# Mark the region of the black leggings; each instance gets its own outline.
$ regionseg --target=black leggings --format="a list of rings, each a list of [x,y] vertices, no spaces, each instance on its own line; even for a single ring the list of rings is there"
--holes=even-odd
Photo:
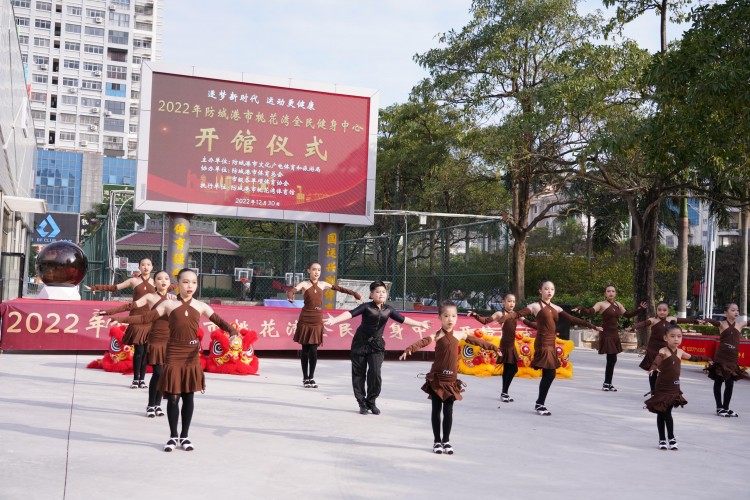
[[[133,379],[138,381],[145,380],[146,369],[147,365],[147,344],[137,344],[134,346],[133,367],[133,373],[134,371]]]
[[[301,357],[301,362],[303,377],[305,380],[314,378],[314,374],[317,362],[318,354],[317,355],[318,345],[316,344],[302,344]]]
[[[717,409],[720,408],[727,410],[729,409],[729,404],[731,400],[733,391],[734,381],[733,379],[724,380],[720,379],[714,381],[714,395]],[[726,384],[724,392],[724,396],[723,401],[721,395],[721,387],[722,383]]]
[[[179,402],[182,398],[182,408],[181,412],[182,420],[182,429],[179,435],[180,438],[187,438],[194,409],[194,393],[189,393],[175,394],[169,394],[167,401],[167,413],[170,430],[170,437],[174,438],[178,436],[177,427],[180,414],[180,407]]]
[[[163,371],[163,365],[152,365],[152,376],[149,385],[149,391],[148,406],[151,407],[160,406],[162,399],[162,393],[157,390],[160,377]]]
[[[656,381],[658,377],[658,371],[656,370],[655,369],[653,373],[649,375],[649,383],[652,396],[655,392],[655,387]]]
[[[617,361],[617,353],[612,354],[606,354],[606,360],[605,375],[604,384],[611,384],[613,376],[614,368]]]
[[[537,399],[536,404],[540,405],[544,405],[546,400],[547,395],[550,387],[555,378],[556,370],[554,369],[542,369],[542,375],[541,380],[539,386],[539,394]]]
[[[434,392],[431,396],[432,407],[431,419],[435,443],[440,442],[445,443],[449,442],[452,425],[453,407],[455,399],[451,397],[443,402]],[[443,413],[442,426],[442,441],[441,438],[441,408]]]
[[[502,394],[508,394],[509,388],[518,370],[518,365],[515,363],[504,363],[503,367],[502,380]]]
[[[666,433],[669,439],[674,439],[674,427],[672,413],[672,407],[669,407],[666,411],[657,413],[657,426],[659,434],[659,439],[663,441],[666,440],[665,433],[665,426],[666,428]]]

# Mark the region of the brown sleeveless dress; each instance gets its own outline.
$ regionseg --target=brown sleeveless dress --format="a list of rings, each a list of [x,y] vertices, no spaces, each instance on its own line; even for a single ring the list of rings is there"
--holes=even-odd
[[[167,345],[163,374],[159,381],[159,391],[169,394],[177,394],[201,391],[205,390],[205,377],[200,364],[200,358],[201,346],[197,334],[199,326],[200,313],[190,306],[192,298],[172,311],[168,318],[170,335]]]
[[[435,359],[430,370],[425,377],[425,382],[421,389],[429,395],[428,398],[437,397],[444,401],[452,397],[456,400],[462,400],[463,383],[457,377],[459,353],[459,341],[453,336],[453,332],[446,332],[441,329],[444,335],[436,341],[434,352],[435,354]]]
[[[516,350],[515,338],[517,325],[517,317],[522,317],[530,314],[530,310],[527,308],[526,308],[514,313],[516,315],[505,320],[502,324],[502,335],[500,341],[500,348],[502,355],[502,363],[517,364],[518,362],[518,354]]]
[[[649,371],[660,350],[667,346],[664,336],[667,328],[669,325],[666,318],[651,326],[651,329],[648,343],[644,354],[644,358],[640,364],[639,367],[647,371]]]
[[[653,413],[661,413],[672,407],[680,406],[684,406],[687,402],[682,395],[679,378],[681,369],[681,361],[675,350],[668,358],[663,359],[658,366],[659,370],[659,375],[656,380],[654,396],[645,401],[645,405],[648,410]]]
[[[619,319],[622,314],[619,307],[616,302],[610,302],[609,306],[601,312],[602,324],[603,331],[600,333],[599,350],[599,354],[617,354],[623,351],[618,329],[618,323]]]
[[[540,300],[540,312],[536,315],[537,329],[537,334],[534,343],[535,351],[531,364],[532,368],[541,369],[558,369],[561,365],[556,354],[556,348],[555,344],[556,334],[556,325],[559,318],[559,312],[550,304],[546,304]]]
[[[744,377],[748,377],[747,371],[739,366],[738,361],[738,354],[740,338],[740,333],[737,329],[734,324],[730,324],[726,329],[721,332],[719,340],[719,344],[713,358],[713,364],[706,369],[708,376],[713,380],[737,380]]]
[[[147,341],[148,345],[147,349],[148,365],[161,365],[165,363],[167,345],[169,338],[169,320],[167,315],[163,315],[151,323],[151,329],[149,333]],[[152,310],[167,299],[164,295],[152,308]]]
[[[141,345],[147,343],[148,335],[152,325],[147,323],[145,324],[132,324],[128,326],[123,336],[123,345]],[[156,291],[155,287],[148,280],[144,280],[141,275],[142,282],[135,287],[133,293],[132,300],[136,301],[145,296]],[[130,311],[130,316],[143,315],[150,311],[148,305],[139,308],[135,308]]]
[[[322,312],[323,290],[319,287],[316,282],[304,292],[303,297],[304,301],[304,305],[300,313],[293,340],[298,343],[303,344],[322,344],[324,329]]]

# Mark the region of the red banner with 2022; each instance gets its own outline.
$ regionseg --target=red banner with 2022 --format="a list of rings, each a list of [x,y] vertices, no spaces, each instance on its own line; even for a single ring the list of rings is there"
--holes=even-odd
[[[5,351],[67,351],[106,350],[109,345],[109,324],[113,318],[93,315],[95,310],[110,308],[120,304],[95,301],[78,301],[74,302],[31,299],[17,299],[0,304],[0,314],[2,318],[2,334],[0,344]],[[254,346],[256,350],[296,350],[300,345],[292,341],[300,309],[269,307],[212,305],[213,309],[226,320],[237,324],[242,328],[256,331],[260,336]],[[412,327],[389,320],[384,333],[388,350],[399,351],[440,328],[436,314],[408,312],[408,316],[418,321],[431,321],[431,327],[427,330],[420,327]],[[352,336],[360,323],[360,318],[354,318],[327,328],[322,349],[333,350],[350,350]],[[712,357],[718,344],[718,336],[685,335],[681,346],[686,352]],[[472,332],[481,326],[476,321],[460,315],[455,329]],[[741,341],[739,351],[739,365],[750,366],[750,341]],[[216,327],[206,318],[201,318],[201,326],[206,334],[203,338],[202,347],[208,349],[210,342],[210,334]],[[500,335],[500,327],[495,323],[481,328],[496,335]],[[340,311],[327,311],[323,314],[337,315]],[[425,350],[433,350],[431,345]]]

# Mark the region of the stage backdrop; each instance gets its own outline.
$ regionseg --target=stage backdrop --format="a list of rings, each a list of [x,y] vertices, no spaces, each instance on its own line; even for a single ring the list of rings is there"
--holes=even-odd
[[[378,104],[378,92],[374,90],[237,73],[210,71],[193,67],[182,67],[148,61],[142,67],[137,178],[134,205],[136,210],[294,221],[310,221],[362,225],[373,225]]]

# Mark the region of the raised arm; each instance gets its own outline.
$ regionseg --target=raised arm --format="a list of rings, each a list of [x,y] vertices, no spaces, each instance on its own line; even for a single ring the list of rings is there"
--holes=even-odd
[[[641,302],[638,306],[637,308],[632,311],[624,311],[622,315],[626,318],[630,318],[635,316],[642,311],[647,309],[648,305],[646,302]],[[623,305],[622,307],[621,305],[622,309],[624,309]]]
[[[294,295],[300,291],[304,288],[307,288],[304,285],[305,281],[302,281],[295,286],[293,287],[289,287],[287,290],[287,297],[289,302],[294,303]]]
[[[720,329],[721,329],[721,321],[714,320],[714,319],[707,318],[705,319],[699,319],[698,322],[700,324],[708,323]]]
[[[563,310],[558,311],[559,316],[564,318],[572,324],[580,326],[585,326],[589,328],[594,329],[598,331],[603,331],[603,329],[587,321],[572,315],[571,315]]]
[[[476,312],[472,311],[468,311],[467,314],[468,317],[472,317],[474,318],[483,325],[486,325],[496,320],[495,315],[496,313],[489,317],[478,315]]]
[[[464,341],[468,344],[477,346],[482,348],[488,351],[495,351],[500,357],[501,355],[500,347],[493,344],[482,339],[477,338],[473,335],[467,335]]]
[[[219,316],[210,306],[206,305],[206,311],[204,312],[211,321],[222,330],[229,333],[231,337],[235,336],[239,334],[235,327]]]
[[[129,324],[145,324],[154,322],[157,319],[164,314],[164,309],[160,314],[159,309],[162,307],[160,306],[155,309],[147,313],[141,315],[137,315],[120,318],[115,319],[118,323]]]
[[[528,306],[518,311],[513,311],[502,313],[502,316],[496,321],[500,322],[510,319],[516,319],[533,313],[532,308]]]
[[[355,291],[342,287],[336,284],[334,284],[329,287],[335,291],[347,294],[354,297],[357,301],[362,300],[361,295]]]
[[[93,315],[100,316],[108,316],[116,314],[121,312],[130,311],[135,308],[142,307],[146,303],[139,305],[136,303],[146,299],[143,297],[137,301],[132,301],[122,305],[106,310],[96,310]]]
[[[331,326],[341,322],[349,320],[353,317],[351,312],[347,311],[335,317],[330,317],[324,321],[324,325]]]
[[[682,355],[681,358],[689,361],[698,362],[704,362],[709,364],[713,364],[713,359],[702,355],[692,354],[682,351]]]
[[[598,313],[597,307],[598,303],[593,307],[583,307],[581,306],[573,308],[572,309],[573,312],[577,312],[587,316],[593,316],[597,311]]]
[[[401,360],[405,360],[407,356],[412,354],[417,351],[425,347],[431,343],[435,339],[435,334],[423,338],[406,348],[402,354],[399,358]]]

